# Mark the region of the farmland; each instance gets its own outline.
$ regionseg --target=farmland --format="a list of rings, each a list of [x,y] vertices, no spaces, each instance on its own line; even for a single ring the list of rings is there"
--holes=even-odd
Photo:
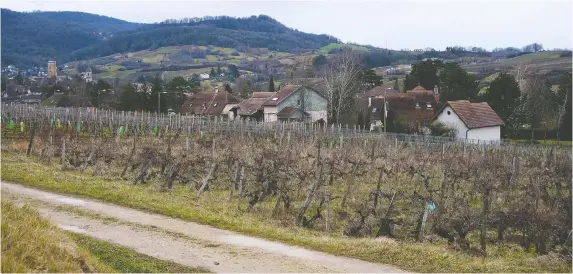
[[[291,57],[295,55],[283,52],[271,51],[264,49],[250,49],[243,51],[237,51],[236,49],[220,47],[206,46],[170,46],[151,50],[145,50],[123,54],[118,54],[107,56],[85,61],[79,61],[67,63],[68,66],[74,67],[79,63],[96,66],[100,68],[101,72],[93,75],[97,78],[107,79],[109,81],[114,78],[127,79],[133,81],[139,76],[138,71],[142,68],[155,68],[173,65],[198,65],[211,64],[216,67],[215,63],[224,65],[229,64],[233,64],[237,65],[243,62],[249,62],[257,60],[278,59]],[[175,71],[170,71],[166,76],[171,78],[177,76],[190,77],[193,73],[209,72],[211,67],[205,67],[203,68],[191,69]],[[189,52],[199,51],[207,53],[203,56],[197,57],[188,56]],[[70,70],[66,73],[76,73],[74,70]],[[126,64],[132,64],[127,67]]]
[[[2,120],[3,179],[61,192],[84,195],[267,238],[376,262],[396,265],[410,271],[501,272],[562,272],[569,267],[559,254],[570,252],[571,151],[565,147],[476,146],[457,143],[412,142],[383,137],[369,138],[360,135],[326,134],[324,130],[294,130],[289,125],[268,130],[250,130],[222,122],[218,124],[195,121],[194,125],[176,122],[156,128],[157,122],[149,118],[136,124],[135,120],[121,130],[122,123],[127,121],[119,116],[91,120],[86,113],[79,133],[75,120],[68,124],[64,114],[54,117],[62,122],[50,123],[49,116],[34,116],[12,113],[16,126],[10,127],[6,120]],[[399,246],[371,242],[378,236],[401,242]],[[29,161],[25,172],[17,172],[16,162]],[[63,177],[56,178],[58,170],[64,170]],[[20,121],[26,123],[22,131],[18,126]],[[414,254],[425,259],[410,260]]]
[[[518,57],[496,60],[489,62],[462,65],[463,68],[472,73],[477,73],[483,70],[499,70],[506,71],[511,69],[522,62],[529,65],[533,69],[545,70],[560,69],[562,70],[571,69],[571,57],[560,57],[560,52],[539,52],[522,55]]]
[[[327,45],[320,48],[320,50],[323,54],[327,54],[328,52],[329,51],[333,49],[344,48],[349,48],[353,50],[362,51],[368,51],[368,48],[364,46],[349,44],[335,43],[331,43]]]

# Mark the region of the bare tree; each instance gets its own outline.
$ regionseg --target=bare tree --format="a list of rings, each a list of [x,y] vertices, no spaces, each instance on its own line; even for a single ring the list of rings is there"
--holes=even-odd
[[[353,97],[361,90],[360,79],[360,74],[362,69],[359,63],[359,58],[358,54],[351,52],[346,52],[332,58],[322,73],[322,78],[325,82],[325,94],[329,102],[328,107],[328,121],[331,123],[337,123],[341,114],[342,114],[351,107]]]
[[[529,65],[522,62],[519,62],[515,67],[515,72],[514,72],[516,83],[517,81],[520,91],[521,89],[522,94],[527,92],[528,91],[527,86],[526,74],[528,73]]]

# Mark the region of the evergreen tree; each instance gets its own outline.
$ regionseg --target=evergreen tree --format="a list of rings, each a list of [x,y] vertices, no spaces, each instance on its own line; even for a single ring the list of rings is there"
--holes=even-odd
[[[270,78],[268,92],[275,92],[275,87],[273,79],[273,77],[271,74]]]
[[[100,79],[93,85],[88,85],[88,96],[89,94],[91,104],[95,107],[99,107],[102,102],[111,94],[112,88],[112,87],[107,81]],[[84,85],[83,81],[82,83],[81,81],[80,85]]]
[[[439,81],[436,85],[440,87],[440,101],[445,102],[445,101],[464,100],[472,100],[476,99],[478,92],[478,83],[475,78],[456,63],[446,63],[439,68],[439,75],[438,79]],[[434,85],[422,86],[429,90],[433,90]]]
[[[319,68],[327,64],[327,60],[326,56],[325,56],[321,54],[313,58],[313,67],[315,68]]]
[[[218,66],[217,69],[217,76],[220,76],[222,74],[222,70],[220,66]]]
[[[233,92],[233,91],[229,84],[227,83],[226,83],[224,88],[226,92],[230,93],[231,95]]]
[[[364,116],[362,111],[360,111],[358,115],[357,121],[357,125],[359,128],[363,128],[364,126]]]
[[[177,76],[170,81],[166,86],[166,90],[168,93],[164,95],[166,96],[161,98],[162,102],[165,98],[167,108],[171,108],[175,110],[179,110],[187,98],[186,97],[185,92],[189,92],[191,88],[191,84],[182,77],[181,76]]]
[[[234,79],[239,77],[239,72],[237,66],[233,64],[230,64],[228,67],[228,72],[230,77]]]
[[[394,82],[393,89],[397,91],[400,91],[398,79],[397,78]]]
[[[126,111],[135,111],[140,109],[141,107],[141,98],[137,92],[135,88],[131,83],[127,83],[122,89],[122,91],[120,97],[120,102],[119,106],[121,110]]]
[[[6,91],[7,83],[8,79],[9,78],[4,75],[3,76],[2,74],[0,83],[1,85],[1,91],[4,92]]]
[[[371,116],[372,108],[368,108],[368,109],[364,118],[364,128],[365,130],[369,130],[371,125]]]
[[[156,74],[154,78],[152,79],[151,84],[152,85],[151,92],[147,98],[145,104],[147,111],[154,112],[158,112],[159,97],[161,92],[163,92],[163,83],[159,74]],[[161,105],[161,111],[164,112],[167,110],[165,106],[166,106],[165,101],[164,99],[160,101]],[[162,97],[164,95],[162,94],[161,94]]]
[[[244,81],[244,82],[240,90],[239,95],[240,97],[246,99],[247,97],[248,99],[251,94],[252,93],[250,83],[248,81]]]
[[[518,84],[512,75],[505,73],[500,73],[498,77],[493,81],[488,89],[488,93],[483,96],[485,100],[504,122],[508,123],[508,119],[512,115],[520,97],[521,93]]]
[[[360,80],[365,84],[367,89],[371,89],[377,86],[381,86],[383,83],[383,79],[382,77],[375,74],[374,70],[370,69],[363,69],[360,75]]]
[[[21,74],[21,72],[18,72],[17,76],[14,79],[16,84],[21,85],[24,83],[24,80]]]
[[[217,75],[215,70],[212,66],[210,73],[210,77],[216,77]]]
[[[404,90],[411,90],[415,87],[419,85],[423,87],[428,90],[432,90],[439,82],[438,74],[439,70],[444,67],[444,63],[439,60],[435,61],[431,60],[420,62],[412,65],[412,70],[406,78],[404,82]]]

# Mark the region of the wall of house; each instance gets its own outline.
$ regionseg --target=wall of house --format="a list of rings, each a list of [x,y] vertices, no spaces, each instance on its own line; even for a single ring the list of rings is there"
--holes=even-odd
[[[274,106],[265,106],[264,109],[264,121],[267,122],[273,122],[277,121],[277,119],[278,107]]]
[[[487,141],[499,141],[500,139],[501,132],[500,131],[500,126],[496,126],[492,127],[488,127],[472,129],[468,131],[468,139],[471,139]]]
[[[456,138],[461,139],[466,139],[466,134],[467,128],[465,125],[456,113],[448,106],[447,105],[437,117],[436,120],[456,130]]]
[[[229,112],[232,108],[237,106],[239,104],[227,104],[222,111],[222,113],[220,114],[225,115],[229,113]]]
[[[328,103],[327,99],[323,97],[316,92],[310,89],[306,88],[301,88],[286,98],[278,105],[277,112],[281,110],[286,107],[290,107],[301,108],[304,101],[304,110],[310,114],[312,121],[323,119],[327,122],[327,109]]]

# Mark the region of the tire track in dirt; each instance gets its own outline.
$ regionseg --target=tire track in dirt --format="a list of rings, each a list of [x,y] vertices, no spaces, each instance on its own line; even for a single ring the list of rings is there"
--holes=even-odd
[[[90,200],[61,195],[29,188],[14,184],[1,182],[1,186],[3,198],[19,203],[28,203],[37,208],[39,212],[61,228],[88,235],[128,247],[138,252],[164,260],[169,260],[192,267],[204,267],[216,272],[359,272],[363,273],[382,272],[403,272],[397,268],[309,250],[302,248],[265,240],[182,220]],[[69,207],[94,214],[79,214],[69,211],[55,209],[62,206]],[[111,221],[94,217],[96,215],[119,221]]]

